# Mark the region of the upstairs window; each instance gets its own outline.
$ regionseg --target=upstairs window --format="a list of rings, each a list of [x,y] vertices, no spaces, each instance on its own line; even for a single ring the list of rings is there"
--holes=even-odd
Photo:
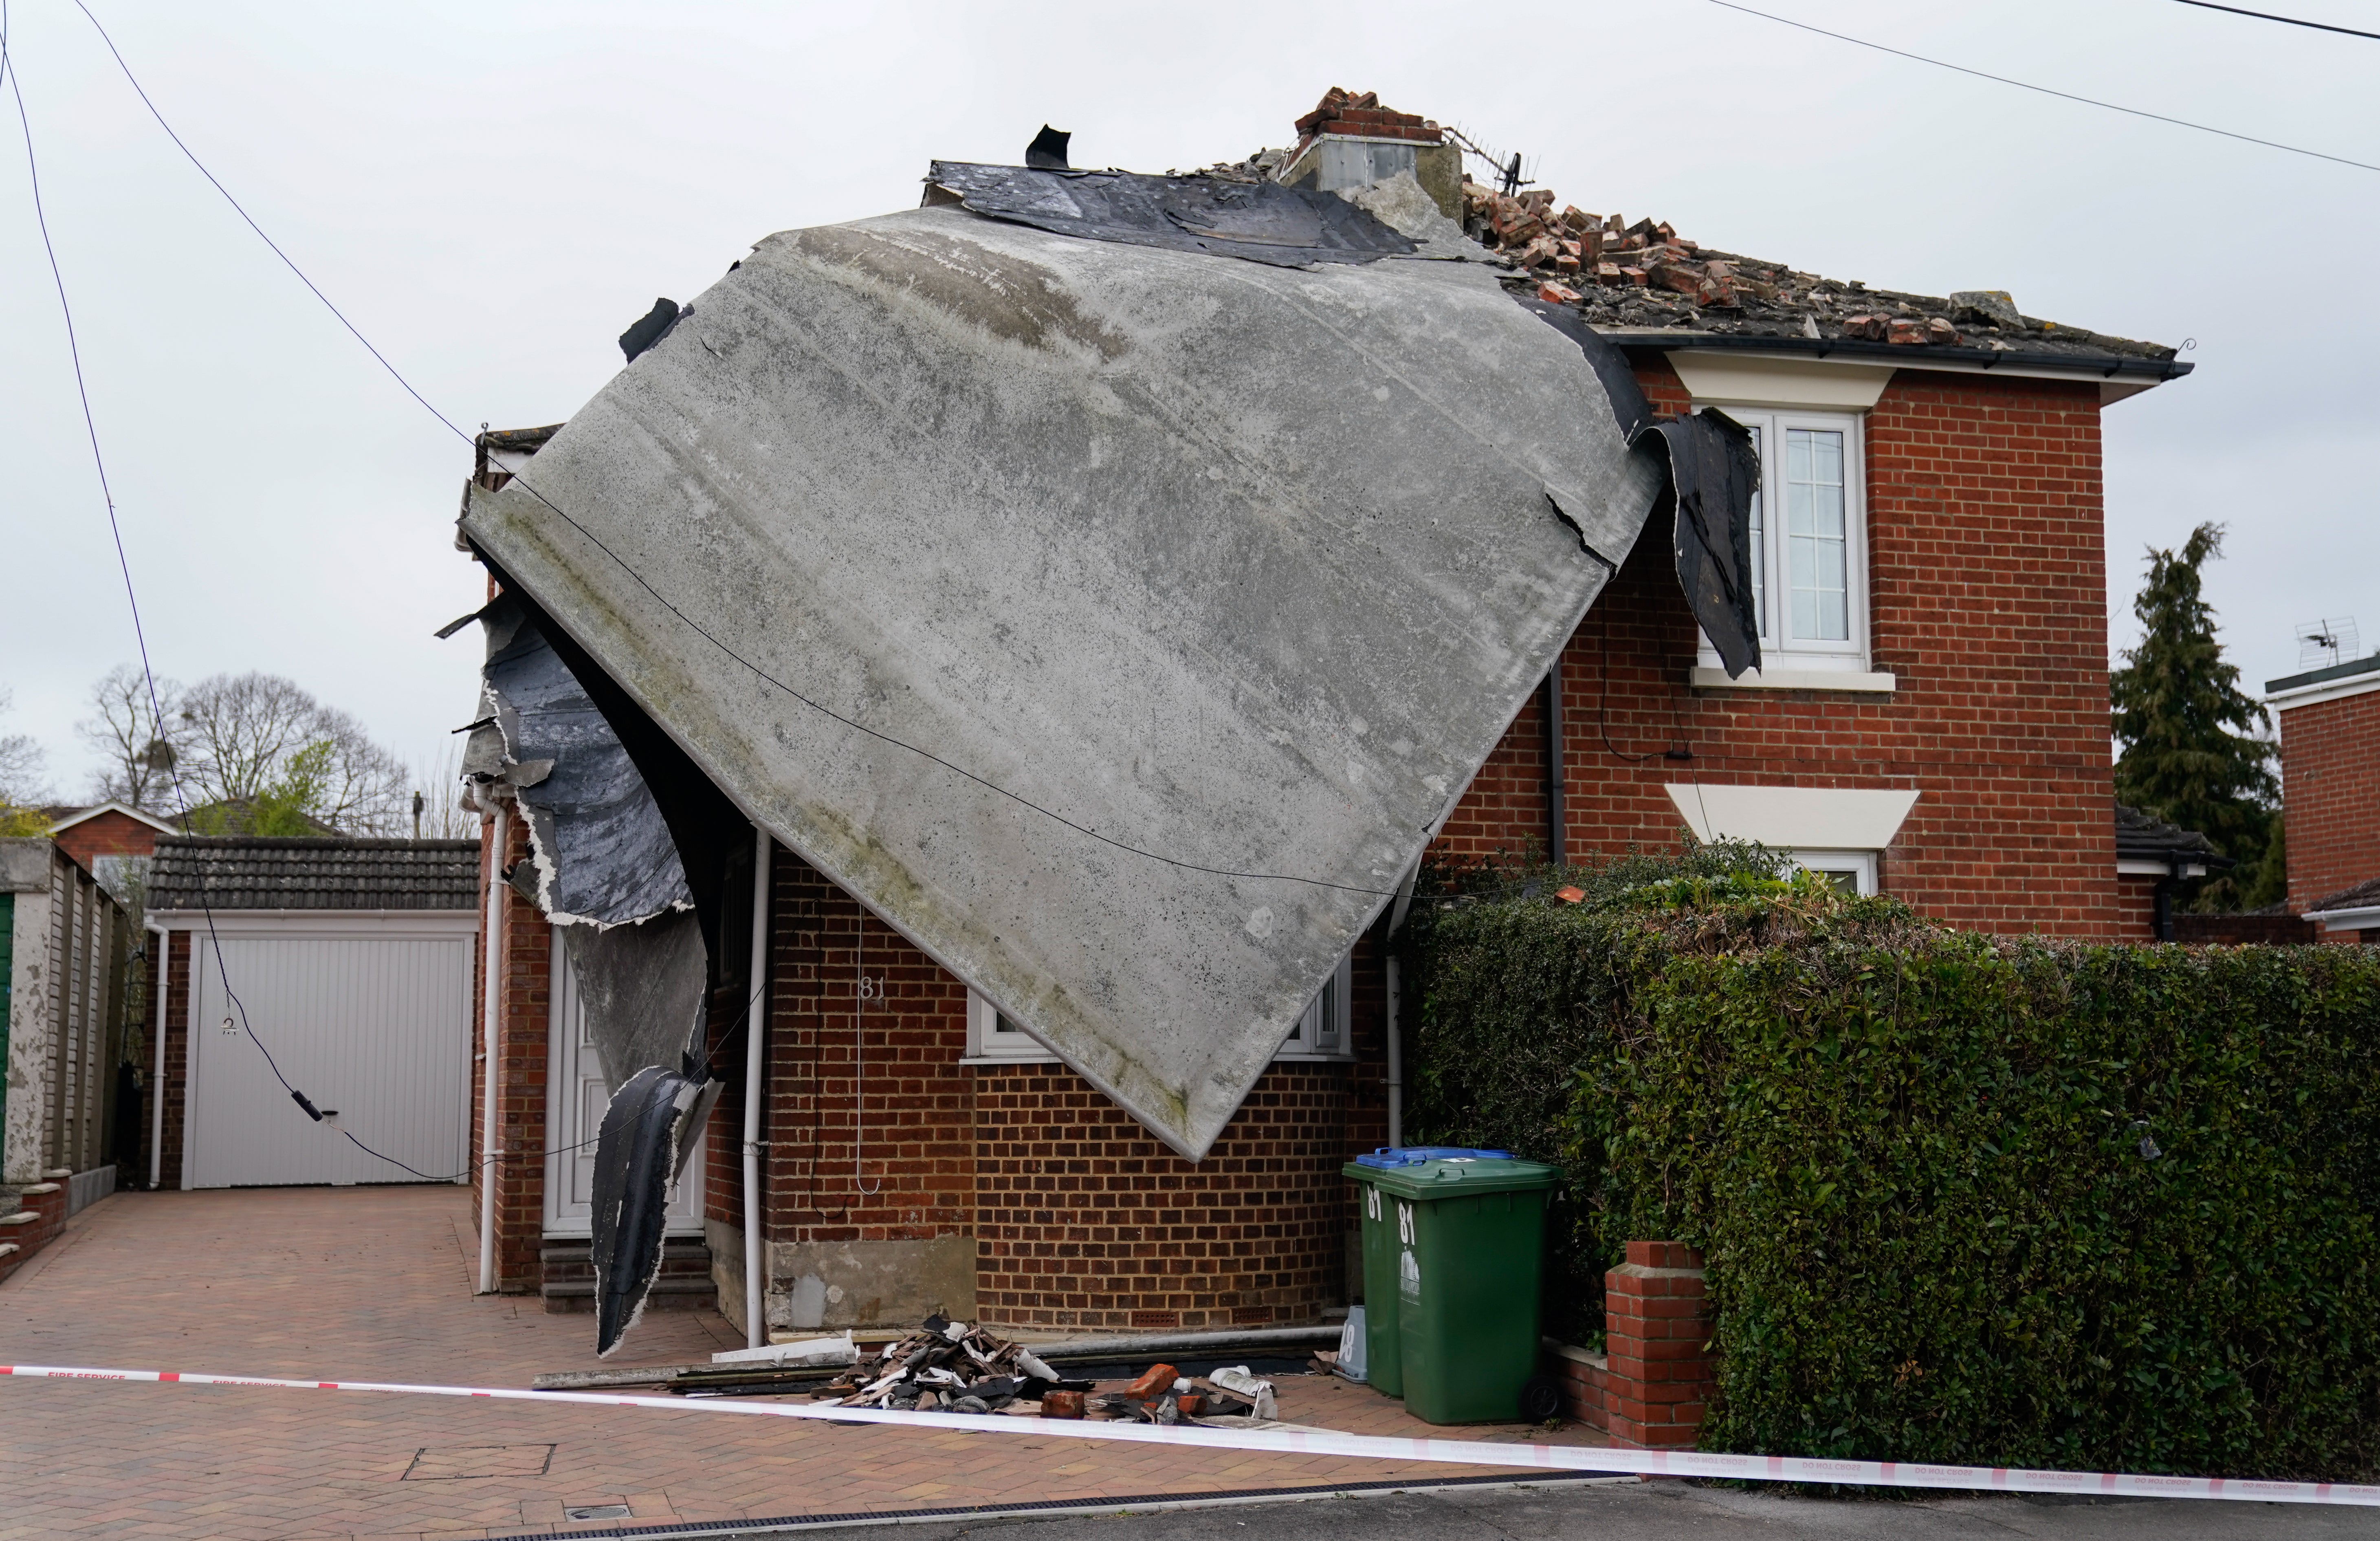
[[[1721,409],[1751,431],[1762,464],[1762,483],[1751,508],[1751,567],[1766,669],[1864,671],[1868,647],[1864,467],[1859,419],[1849,415],[1728,406]],[[1700,662],[1717,668],[1717,655],[1705,642]]]

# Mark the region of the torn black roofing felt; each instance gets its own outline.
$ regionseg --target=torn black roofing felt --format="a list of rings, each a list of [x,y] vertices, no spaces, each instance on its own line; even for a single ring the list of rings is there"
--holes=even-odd
[[[148,891],[149,907],[157,911],[286,909],[326,910],[470,910],[477,904],[480,845],[476,841],[163,836],[157,841]]]
[[[1304,266],[1317,262],[1366,262],[1416,251],[1416,244],[1367,212],[1334,194],[1205,173],[1159,176],[1115,171],[1067,171],[934,161],[929,177],[928,203],[956,200],[972,212],[1065,236],[1245,259],[1277,266]]]

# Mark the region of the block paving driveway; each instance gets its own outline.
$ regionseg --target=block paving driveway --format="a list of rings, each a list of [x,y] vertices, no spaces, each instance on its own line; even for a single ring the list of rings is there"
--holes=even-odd
[[[1521,1474],[1515,1471],[1289,1454],[1167,1450],[1124,1444],[649,1410],[258,1389],[0,1379],[0,1539],[103,1536],[465,1538],[961,1505]],[[591,1317],[544,1315],[536,1298],[471,1295],[476,1241],[466,1193],[449,1186],[118,1194],[83,1211],[50,1248],[0,1286],[0,1363],[189,1371],[285,1377],[525,1387],[538,1373],[594,1366]],[[1283,1419],[1365,1433],[1526,1440],[1532,1428],[1430,1429],[1377,1393],[1318,1377],[1282,1381]],[[742,1344],[741,1333],[714,1313],[650,1313],[611,1364],[678,1365]],[[565,1509],[624,1503],[631,1517],[573,1523]],[[1600,1443],[1589,1430],[1571,1428],[1562,1443]]]

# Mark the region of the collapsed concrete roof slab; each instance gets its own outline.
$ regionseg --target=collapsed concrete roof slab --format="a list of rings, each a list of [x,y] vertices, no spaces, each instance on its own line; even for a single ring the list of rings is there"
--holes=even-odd
[[[1389,899],[1636,537],[1662,484],[1656,464],[1632,456],[1585,356],[1474,265],[1399,259],[1296,269],[1060,236],[941,207],[770,237],[579,412],[510,485],[473,491],[462,529],[751,817],[964,979],[1190,1159],[1203,1156],[1326,977]]]

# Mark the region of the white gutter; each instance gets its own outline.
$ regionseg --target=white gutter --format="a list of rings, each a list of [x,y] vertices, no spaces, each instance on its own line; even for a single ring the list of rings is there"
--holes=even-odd
[[[148,1185],[151,1192],[156,1191],[162,1179],[162,1135],[164,1079],[164,1042],[167,1027],[165,978],[170,945],[170,934],[152,921],[145,921],[144,929],[156,940],[156,951],[151,961],[149,988],[155,1004],[156,1036],[153,1070],[150,1089],[152,1122],[151,1141],[152,1152]],[[186,1003],[186,1045],[193,1024],[188,1019],[195,1014],[195,1000]]]
[[[2356,931],[2380,928],[2380,905],[2367,905],[2326,911],[2309,912],[2303,918],[2321,924],[2326,931]]]
[[[493,812],[488,881],[487,920],[483,942],[483,1071],[481,1105],[480,1209],[478,1293],[492,1293],[496,1289],[494,1243],[495,1188],[498,1178],[497,1161],[504,1153],[494,1146],[498,1085],[499,962],[505,885],[502,860],[508,848],[508,807],[497,801]]]
[[[755,1349],[767,1345],[760,1191],[761,1127],[768,987],[768,928],[772,846],[769,833],[756,826],[752,925],[745,1025],[747,1044],[742,1156],[742,1199],[744,1235],[744,1273],[747,1345]]]

